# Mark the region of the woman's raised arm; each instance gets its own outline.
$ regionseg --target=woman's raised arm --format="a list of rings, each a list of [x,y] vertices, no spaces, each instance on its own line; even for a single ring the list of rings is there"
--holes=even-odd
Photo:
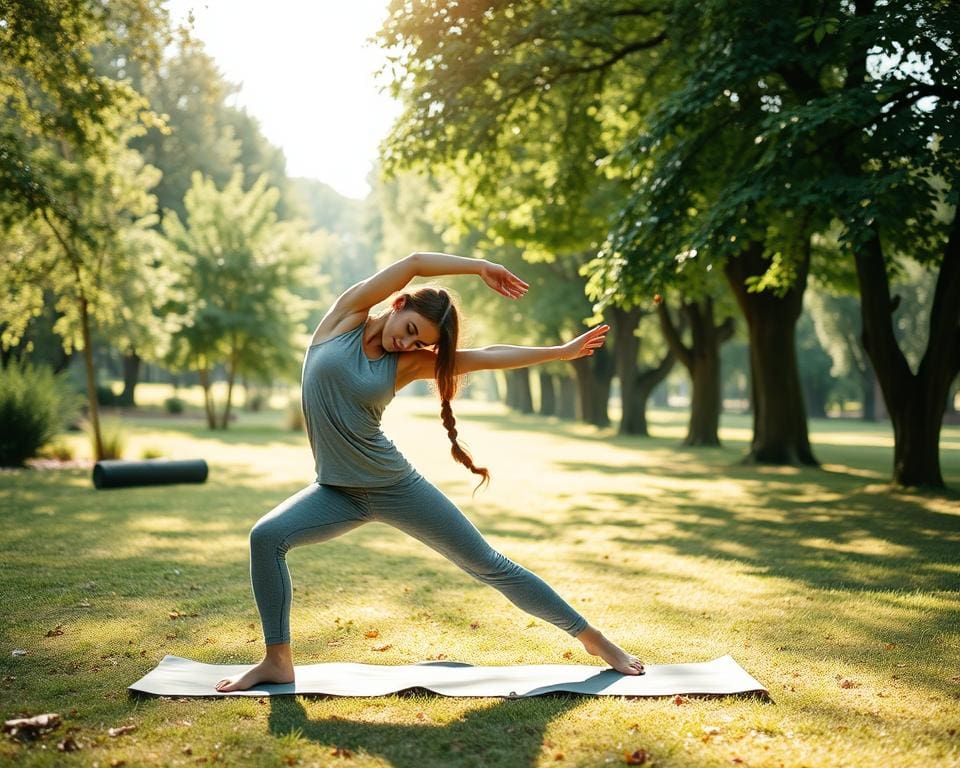
[[[417,252],[406,256],[346,290],[336,301],[330,313],[335,316],[367,311],[396,292],[401,290],[414,278],[466,274],[478,275],[493,289],[510,298],[519,298],[526,292],[528,285],[500,265],[485,260],[432,252]]]

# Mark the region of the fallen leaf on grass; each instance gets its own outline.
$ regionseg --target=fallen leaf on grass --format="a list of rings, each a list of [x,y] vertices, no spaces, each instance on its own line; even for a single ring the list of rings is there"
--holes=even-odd
[[[848,678],[844,678],[838,674],[836,677],[840,688],[849,689],[861,687],[861,683]]]
[[[689,698],[679,694],[674,697],[673,701],[674,705],[680,706],[689,703]]]
[[[365,632],[364,634],[367,639],[374,639],[380,636],[380,632],[376,629],[372,629]]]
[[[353,754],[351,750],[347,748],[336,747],[330,752],[331,756],[346,758],[352,758]]]
[[[563,654],[563,658],[568,659],[572,659],[573,655],[573,652],[568,650],[569,651],[564,652]]]
[[[136,729],[137,726],[133,724],[108,729],[108,735],[111,737],[116,737],[130,732]]]
[[[58,713],[46,713],[28,718],[20,718],[5,721],[3,731],[15,737],[21,735],[28,738],[32,738],[45,731],[55,729],[60,725],[61,717]]]
[[[706,725],[702,726],[702,730],[706,736],[714,736],[720,734],[720,728],[710,725]]]
[[[387,643],[382,645],[372,647],[372,651],[382,652],[387,650],[393,647],[392,644]]]
[[[888,651],[893,649],[896,648],[896,644],[887,642],[888,643],[884,643],[883,648]]]
[[[477,621],[473,621],[475,622],[471,622],[470,627],[472,629],[477,629],[480,627],[480,623]]]
[[[632,753],[625,753],[625,764],[634,766],[647,764],[651,756],[646,750],[638,749]]]

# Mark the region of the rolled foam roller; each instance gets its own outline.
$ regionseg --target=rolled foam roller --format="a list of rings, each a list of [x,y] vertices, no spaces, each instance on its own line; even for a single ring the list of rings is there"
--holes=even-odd
[[[137,461],[113,460],[103,460],[96,463],[93,469],[93,483],[96,489],[182,483],[204,483],[208,475],[208,464],[202,459],[178,460],[152,459]]]

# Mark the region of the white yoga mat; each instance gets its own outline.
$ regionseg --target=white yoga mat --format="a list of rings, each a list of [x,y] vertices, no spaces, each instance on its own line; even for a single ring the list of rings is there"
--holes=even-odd
[[[295,682],[288,684],[263,684],[244,691],[221,693],[213,688],[218,680],[247,671],[252,665],[229,665],[207,664],[167,654],[159,665],[128,688],[134,691],[155,695],[185,697],[300,695],[320,695],[365,697],[385,695],[413,689],[425,689],[444,696],[521,698],[556,692],[633,697],[696,695],[767,694],[767,689],[749,674],[729,655],[701,663],[645,665],[645,674],[638,676],[623,675],[609,668],[584,665],[553,665],[475,666],[446,661],[393,666],[352,663],[323,663],[295,666]]]

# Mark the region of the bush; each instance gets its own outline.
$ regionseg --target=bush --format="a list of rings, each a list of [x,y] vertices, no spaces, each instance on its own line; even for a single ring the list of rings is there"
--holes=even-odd
[[[48,367],[35,368],[31,365],[12,361],[0,373],[0,466],[22,466],[27,459],[36,455],[41,446],[51,440],[75,415],[79,408],[80,398],[70,390],[63,378],[55,375]]]
[[[171,414],[179,414],[184,412],[185,408],[185,401],[180,398],[174,396],[166,399],[164,402],[164,406],[167,412]]]
[[[120,405],[120,396],[115,394],[111,386],[103,384],[98,384],[96,387],[96,395],[98,404],[102,406],[113,406]]]
[[[145,460],[163,458],[164,454],[161,450],[155,447],[144,447],[141,452],[141,458]]]

